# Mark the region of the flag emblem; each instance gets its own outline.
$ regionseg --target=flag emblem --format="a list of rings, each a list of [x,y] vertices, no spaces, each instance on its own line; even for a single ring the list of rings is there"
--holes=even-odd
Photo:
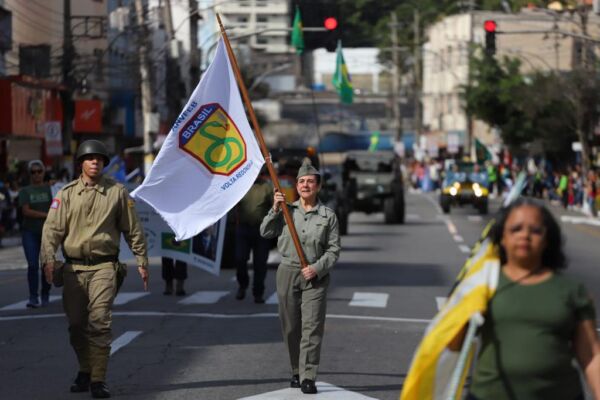
[[[239,130],[227,113],[218,103],[211,103],[200,106],[197,112],[179,132],[179,147],[198,161],[210,172],[214,174],[229,176],[239,168],[246,160],[246,144]]]

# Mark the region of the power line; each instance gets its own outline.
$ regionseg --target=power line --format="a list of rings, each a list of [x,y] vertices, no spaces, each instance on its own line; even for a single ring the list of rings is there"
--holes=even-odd
[[[24,8],[29,12],[37,15],[45,20],[49,20],[50,16],[52,19],[49,21],[58,24],[62,24],[62,18],[60,20],[54,19],[53,15],[44,14],[44,12],[39,10],[35,8],[30,8],[25,1],[15,3]],[[15,9],[14,5],[13,7],[13,11]],[[21,10],[18,11],[21,12]],[[61,16],[62,17],[62,13]]]

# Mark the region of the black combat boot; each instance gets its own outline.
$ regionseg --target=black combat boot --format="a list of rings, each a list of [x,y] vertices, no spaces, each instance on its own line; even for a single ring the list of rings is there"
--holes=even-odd
[[[77,376],[74,381],[72,385],[70,387],[70,392],[75,393],[86,392],[89,390],[90,382],[90,373],[78,372]]]
[[[315,394],[317,393],[317,389],[314,380],[307,379],[303,379],[301,386],[301,389],[302,393],[307,394]]]
[[[105,382],[92,382],[90,385],[90,389],[92,397],[95,398],[109,398],[112,396],[111,395],[107,386]]]
[[[302,387],[300,385],[299,375],[295,374],[296,375],[293,375],[290,381],[290,387],[293,388],[298,388]]]

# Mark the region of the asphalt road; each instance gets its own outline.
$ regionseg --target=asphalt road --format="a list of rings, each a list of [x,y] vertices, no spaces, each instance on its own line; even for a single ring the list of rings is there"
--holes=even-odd
[[[385,225],[381,214],[351,214],[349,234],[342,239],[342,255],[333,272],[328,299],[328,315],[318,383],[321,393],[314,399],[397,399],[413,352],[429,320],[436,312],[437,304],[447,293],[471,246],[477,239],[489,217],[481,217],[471,207],[453,209],[450,215],[442,215],[433,195],[407,194],[407,216],[405,225]],[[141,282],[132,269],[113,310],[113,353],[109,366],[108,382],[114,396],[123,399],[306,399],[298,390],[288,389],[289,371],[287,354],[281,338],[276,304],[255,305],[250,296],[243,301],[235,300],[234,270],[224,270],[218,278],[192,268],[187,283],[188,297],[163,296],[159,265],[153,262],[150,293],[143,293]],[[38,399],[43,400],[89,398],[89,394],[71,395],[67,389],[77,370],[75,357],[68,343],[67,327],[60,302],[60,290],[52,289],[56,299],[46,308],[32,310],[24,308],[27,284],[20,247],[0,249],[0,399]],[[583,280],[596,299],[600,299],[600,274],[597,269],[600,258],[600,225],[578,214],[551,208],[563,222],[571,264],[570,273]],[[274,293],[274,265],[267,275],[267,297]],[[496,201],[490,208],[493,212],[499,206]]]

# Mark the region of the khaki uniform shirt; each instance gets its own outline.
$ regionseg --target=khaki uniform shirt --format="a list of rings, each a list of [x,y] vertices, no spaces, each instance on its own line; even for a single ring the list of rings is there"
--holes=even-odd
[[[121,232],[136,258],[138,266],[147,267],[148,263],[146,243],[142,227],[138,219],[133,202],[124,186],[103,175],[95,186],[86,186],[81,178],[64,186],[53,201],[43,228],[41,250],[40,255],[42,263],[54,262],[56,252],[61,244],[65,257],[77,259],[93,259],[99,257],[118,256]],[[104,263],[92,266],[74,265],[74,270],[95,270],[109,266],[114,263]]]
[[[337,218],[333,210],[325,206],[320,202],[310,211],[305,211],[298,200],[292,204],[288,205],[303,249],[309,265],[315,268],[319,280],[327,275],[339,257],[341,246]],[[295,267],[300,267],[300,262],[289,230],[285,222],[282,211],[276,212],[271,208],[261,224],[260,231],[261,235],[266,238],[273,238],[278,237],[278,249],[281,255],[283,265]]]

